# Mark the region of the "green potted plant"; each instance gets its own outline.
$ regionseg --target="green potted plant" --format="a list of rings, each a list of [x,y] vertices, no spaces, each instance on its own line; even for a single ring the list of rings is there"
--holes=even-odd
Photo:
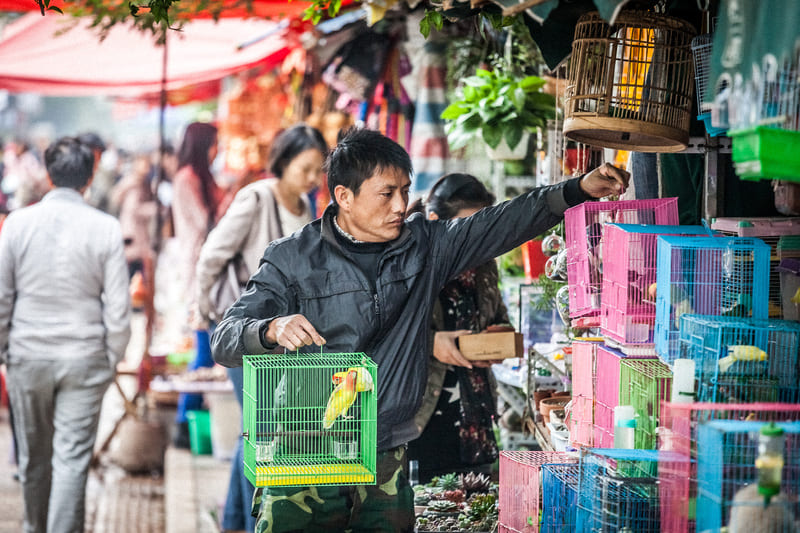
[[[480,138],[489,149],[496,150],[504,144],[512,151],[521,147],[520,153],[495,159],[523,159],[526,153],[528,136],[539,128],[544,128],[548,119],[554,118],[556,111],[554,96],[541,91],[547,81],[537,76],[517,75],[505,60],[496,61],[493,70],[478,68],[473,76],[465,78],[461,87],[456,92],[456,99],[442,112],[441,117],[447,122],[446,129],[450,146],[454,149],[462,148],[475,138]]]

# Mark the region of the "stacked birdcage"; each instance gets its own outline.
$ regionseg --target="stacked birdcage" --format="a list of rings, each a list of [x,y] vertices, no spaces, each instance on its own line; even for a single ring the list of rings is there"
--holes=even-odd
[[[650,12],[622,10],[615,18],[612,27],[596,12],[588,13],[580,17],[576,25],[569,68],[565,107],[564,134],[569,138],[591,145],[643,152],[671,152],[683,150],[687,145],[689,138],[690,111],[694,88],[690,42],[696,31],[686,21]]]
[[[800,235],[800,217],[753,217],[743,218],[721,217],[714,220],[711,224],[711,228],[717,232],[727,236],[750,237],[759,238],[769,245],[771,250],[770,265],[769,304],[769,318],[784,318],[782,310],[781,278],[779,269],[781,256],[780,241],[790,242],[792,236]]]
[[[725,528],[734,533],[761,531],[787,533],[799,531],[796,519],[800,517],[800,422],[779,423],[769,426],[780,434],[780,440],[776,440],[777,448],[773,457],[765,456],[763,446],[759,446],[760,433],[764,430],[765,422],[731,421],[713,421],[700,425],[697,446],[697,508],[703,511],[697,513],[696,531],[719,531]]]
[[[729,135],[732,139],[732,157],[737,175],[742,179],[774,179],[800,181],[800,162],[796,156],[796,147],[800,141],[800,79],[798,75],[798,55],[796,51],[792,56],[781,62],[771,54],[765,55],[761,65],[754,65],[750,79],[735,77],[731,85],[727,72],[720,79],[720,83],[729,83],[731,91],[726,100],[730,126]]]
[[[679,224],[677,198],[598,202],[584,202],[565,211],[565,228],[567,259],[567,273],[569,289],[569,309],[571,318],[598,317],[600,313],[603,265],[603,240],[604,226],[608,223],[675,225]],[[596,321],[599,326],[599,317]]]
[[[695,505],[697,494],[697,466],[699,430],[706,423],[719,420],[742,421],[777,422],[775,423],[800,421],[800,404],[762,403],[744,404],[692,403],[663,403],[661,409],[661,423],[659,429],[659,448],[662,458],[659,464],[659,477],[661,489],[662,532],[689,533],[695,531]]]
[[[571,446],[592,446],[594,434],[594,415],[596,368],[596,355],[598,342],[585,342],[575,341],[572,346],[572,402],[569,424]]]
[[[578,498],[579,476],[579,464],[548,464],[542,465],[542,517],[539,532],[544,533],[563,533],[575,531]]]
[[[542,466],[546,464],[571,464],[577,462],[577,458],[564,452],[534,451],[501,451],[499,460],[498,531],[513,533],[539,533],[540,515],[542,508]]]
[[[603,242],[606,248],[614,251],[604,259],[601,304],[601,332],[610,340],[629,347],[652,348],[655,323],[656,296],[655,292],[657,259],[656,252],[657,236],[662,235],[705,235],[708,231],[701,226],[685,226],[609,224],[605,226]]]
[[[659,424],[659,413],[661,403],[669,400],[671,395],[672,373],[668,367],[658,360],[623,360],[620,367],[620,383],[619,404],[632,406],[635,413],[635,424],[634,439],[635,447],[639,449],[655,449],[657,444],[657,436],[656,431]]]
[[[679,336],[680,316],[684,314],[764,318],[768,317],[768,298],[770,249],[762,240],[750,238],[716,237],[712,238],[667,236],[659,236],[657,247],[658,266],[657,270],[655,350],[661,360],[671,366],[674,360],[680,356]]]
[[[697,315],[682,315],[679,335],[681,356],[695,361],[695,376],[697,380],[697,400],[703,402],[730,403],[759,402],[784,402],[791,403],[800,401],[800,371],[798,357],[800,350],[800,323],[791,321]]]
[[[710,136],[714,137],[725,134],[728,128],[712,126],[712,104],[708,103],[704,101],[707,96],[708,83],[711,69],[711,59],[713,40],[713,34],[709,33],[704,33],[692,38],[691,45],[694,60],[696,92],[698,107],[698,114],[697,119],[704,123],[706,131]]]
[[[650,450],[604,449],[591,448],[581,450],[577,514],[575,531],[588,533],[599,531],[658,533],[660,516],[657,468],[659,458],[658,452]]]
[[[596,360],[596,389],[594,419],[595,428],[593,441],[595,447],[614,448],[614,408],[620,404],[621,370],[621,362],[626,360],[653,359],[651,355],[627,355],[608,346],[603,345],[597,347]]]
[[[377,365],[362,353],[299,354],[244,356],[243,414],[244,420],[244,463],[246,476],[256,486],[357,485],[375,483],[377,430]]]

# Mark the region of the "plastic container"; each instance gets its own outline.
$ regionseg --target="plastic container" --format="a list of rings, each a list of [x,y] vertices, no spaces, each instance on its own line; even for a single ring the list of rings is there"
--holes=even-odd
[[[630,405],[622,405],[614,407],[614,448],[621,449],[635,449],[635,432],[636,424],[634,407]]]
[[[210,420],[210,413],[205,410],[190,410],[186,414],[189,430],[191,452],[195,455],[208,455],[212,453],[211,427]]]
[[[671,403],[693,403],[695,395],[695,361],[691,359],[678,358],[673,362],[673,375],[671,399]]]
[[[767,127],[757,126],[757,127],[731,131],[727,134],[732,138],[732,158],[735,164],[736,173],[740,178],[745,180],[778,179],[789,181],[800,182],[800,159],[796,155],[797,148],[800,144],[800,132]]]

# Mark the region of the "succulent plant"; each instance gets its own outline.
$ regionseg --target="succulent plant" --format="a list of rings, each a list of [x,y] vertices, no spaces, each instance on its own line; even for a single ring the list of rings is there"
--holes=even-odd
[[[470,520],[474,522],[482,522],[489,518],[496,517],[497,513],[496,498],[495,494],[476,494],[469,499],[468,504],[468,510],[467,515]]]
[[[461,503],[465,501],[466,497],[464,490],[460,489],[456,489],[452,490],[448,490],[444,491],[443,496],[444,494],[444,499],[457,503]]]
[[[459,510],[459,505],[454,502],[446,500],[434,500],[436,501],[431,501],[428,507],[429,510],[437,512],[451,512]]]
[[[428,505],[431,500],[431,495],[425,492],[421,492],[416,494],[414,498],[414,505]]]
[[[458,474],[454,473],[450,473],[439,477],[438,486],[445,490],[454,490],[460,488],[460,482]]]
[[[461,488],[469,494],[476,492],[487,492],[491,485],[491,481],[490,477],[484,474],[469,472],[469,473],[460,475],[460,482]]]

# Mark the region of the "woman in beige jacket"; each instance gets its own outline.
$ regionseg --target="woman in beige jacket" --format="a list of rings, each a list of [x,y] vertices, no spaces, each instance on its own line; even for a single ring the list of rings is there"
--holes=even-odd
[[[256,181],[240,190],[223,216],[208,236],[201,250],[196,270],[196,299],[200,317],[209,322],[222,319],[211,300],[211,290],[219,276],[224,275],[229,261],[239,254],[248,278],[256,270],[265,249],[269,243],[299,229],[314,218],[307,195],[314,188],[321,184],[323,163],[328,149],[322,134],[316,129],[304,124],[299,124],[286,130],[275,139],[270,151],[268,169],[272,177]],[[255,531],[255,520],[250,513],[253,488],[243,474],[242,443],[241,437],[232,464],[228,495],[223,514],[222,527],[224,531]],[[240,405],[242,405],[242,367],[227,369]],[[244,286],[247,278],[237,280]]]

